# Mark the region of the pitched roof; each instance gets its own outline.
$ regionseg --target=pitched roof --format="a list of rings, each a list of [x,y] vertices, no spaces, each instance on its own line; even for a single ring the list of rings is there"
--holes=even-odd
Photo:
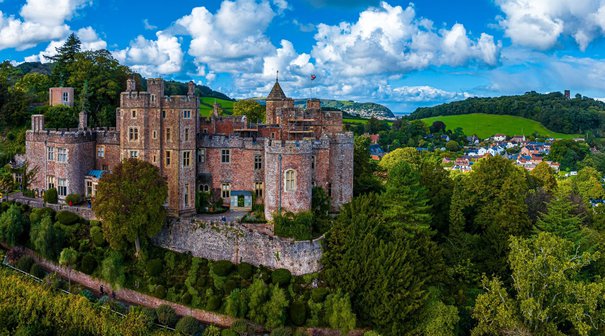
[[[280,85],[278,81],[276,81],[271,91],[267,97],[267,100],[280,100],[287,99],[287,98]]]

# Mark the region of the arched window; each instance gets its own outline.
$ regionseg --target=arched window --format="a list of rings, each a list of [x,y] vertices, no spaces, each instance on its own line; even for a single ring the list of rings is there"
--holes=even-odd
[[[297,186],[296,183],[296,171],[292,169],[290,169],[285,171],[285,182],[284,189],[286,192],[291,191],[295,191]]]

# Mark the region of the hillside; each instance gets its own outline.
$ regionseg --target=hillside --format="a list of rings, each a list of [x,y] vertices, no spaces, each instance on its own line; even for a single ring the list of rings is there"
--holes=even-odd
[[[465,134],[470,135],[474,134],[483,139],[487,138],[496,134],[505,134],[509,136],[520,135],[531,135],[535,133],[545,136],[568,139],[582,136],[578,134],[564,134],[551,131],[538,122],[522,117],[503,115],[477,114],[463,114],[465,115],[445,116],[441,116],[422,119],[425,124],[430,125],[436,121],[440,121],[444,122],[448,130],[453,130],[459,127],[463,129]]]
[[[409,116],[413,119],[420,119],[438,116],[478,113],[502,115],[512,115],[531,119],[539,122],[552,131],[569,134],[574,133],[583,133],[590,130],[599,132],[603,127],[601,120],[605,113],[605,103],[600,101],[579,95],[569,100],[562,94],[558,92],[546,94],[541,94],[534,92],[529,92],[523,95],[515,96],[506,96],[491,98],[469,98],[465,100],[426,108],[419,108]]]
[[[321,106],[325,108],[341,110],[354,116],[364,117],[362,118],[379,117],[394,118],[394,115],[390,109],[382,105],[374,103],[360,103],[352,101],[343,101],[337,100],[321,99]],[[303,107],[306,103],[306,99],[297,99],[295,102],[295,106]]]
[[[200,97],[200,114],[203,118],[211,115],[213,109],[213,105],[215,102],[221,105],[224,114],[231,115],[233,112],[233,105],[234,101],[222,99],[211,97]]]

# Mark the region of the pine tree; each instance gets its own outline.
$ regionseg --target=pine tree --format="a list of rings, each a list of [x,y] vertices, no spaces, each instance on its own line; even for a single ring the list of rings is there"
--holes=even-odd
[[[569,198],[562,195],[560,195],[549,202],[547,208],[547,212],[542,214],[536,224],[536,229],[539,231],[543,231],[552,233],[562,238],[575,242],[579,241],[580,237],[580,232],[583,221],[582,216],[575,213],[575,205],[571,202]]]
[[[66,85],[71,73],[70,65],[75,61],[77,55],[81,50],[81,42],[78,36],[74,33],[72,33],[61,47],[56,48],[57,55],[51,56],[44,56],[46,59],[55,63],[51,76],[52,82],[61,86]]]

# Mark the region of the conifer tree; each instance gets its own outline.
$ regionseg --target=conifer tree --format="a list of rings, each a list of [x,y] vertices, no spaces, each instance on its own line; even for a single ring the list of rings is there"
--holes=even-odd
[[[547,207],[547,212],[542,214],[536,224],[536,229],[539,231],[543,231],[552,233],[560,237],[576,243],[580,238],[580,233],[583,220],[582,216],[575,213],[575,205],[571,202],[569,198],[563,195],[560,195],[551,200]]]

